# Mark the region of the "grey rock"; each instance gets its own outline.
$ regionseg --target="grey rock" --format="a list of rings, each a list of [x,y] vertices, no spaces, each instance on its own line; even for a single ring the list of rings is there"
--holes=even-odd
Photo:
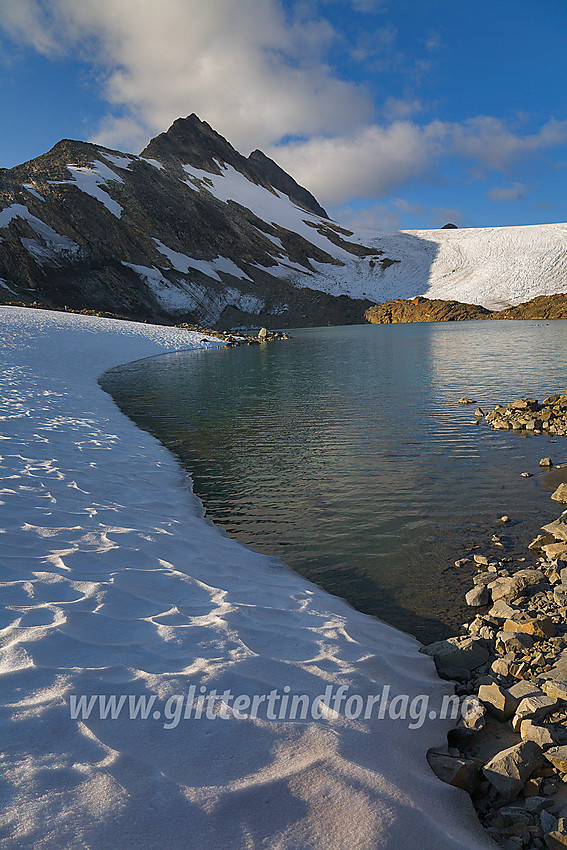
[[[496,754],[483,768],[483,774],[504,799],[511,800],[520,793],[526,781],[531,775],[542,763],[542,752],[540,747],[532,741],[526,741],[508,748]]]
[[[521,722],[526,719],[530,719],[534,720],[545,716],[553,711],[557,705],[557,699],[542,693],[524,697],[519,704],[512,721],[512,726],[515,731],[519,731]]]
[[[558,519],[551,522],[542,527],[542,530],[550,535],[557,540],[567,542],[567,518],[563,514]]]
[[[545,727],[536,724],[530,719],[526,719],[521,721],[519,730],[522,741],[531,740],[538,744],[542,749],[554,746],[556,742],[550,731]]]
[[[443,754],[430,750],[427,754],[427,759],[430,766],[433,771],[439,779],[446,783],[462,789],[470,794],[474,792],[478,784],[480,769],[482,765],[481,761],[477,759],[462,758]]]
[[[465,596],[465,602],[470,607],[482,607],[487,605],[490,600],[490,594],[485,585],[477,585],[467,592]]]
[[[551,496],[551,499],[561,503],[567,503],[567,483],[561,483],[554,492]]]
[[[545,758],[555,766],[561,773],[567,773],[567,746],[563,745],[549,749],[545,753]]]
[[[490,713],[500,720],[505,721],[514,715],[519,703],[517,699],[512,696],[508,690],[495,683],[493,684],[482,684],[479,689],[478,694],[479,699],[484,703]]]
[[[488,660],[489,655],[486,640],[475,637],[464,636],[462,637],[455,637],[440,641],[421,648],[421,652],[431,656],[434,660],[438,673],[447,678],[470,678],[470,673]]]

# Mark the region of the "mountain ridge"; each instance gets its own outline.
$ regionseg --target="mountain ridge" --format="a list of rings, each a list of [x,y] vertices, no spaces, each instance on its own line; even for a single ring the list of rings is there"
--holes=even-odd
[[[238,325],[276,327],[364,322],[364,312],[375,303],[419,296],[479,304],[491,310],[510,307],[534,297],[567,291],[567,225],[398,232],[346,228],[331,219],[311,194],[260,150],[243,157],[226,139],[193,114],[175,122],[137,155],[65,138],[47,152],[14,168],[0,170],[0,302],[16,301],[110,312],[124,317],[215,325],[225,328]]]

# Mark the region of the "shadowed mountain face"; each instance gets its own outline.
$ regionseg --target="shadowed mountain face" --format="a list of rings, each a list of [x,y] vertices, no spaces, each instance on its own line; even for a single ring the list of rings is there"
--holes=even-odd
[[[12,169],[0,171],[0,302],[16,301],[108,311],[129,317],[216,323],[226,327],[243,324],[274,326],[363,322],[370,300],[325,293],[316,282],[330,270],[348,269],[350,263],[383,253],[352,238],[353,234],[332,223],[312,195],[259,150],[245,158],[207,124],[194,115],[176,121],[169,130],[153,139],[139,157],[80,141],[62,140],[50,152]]]

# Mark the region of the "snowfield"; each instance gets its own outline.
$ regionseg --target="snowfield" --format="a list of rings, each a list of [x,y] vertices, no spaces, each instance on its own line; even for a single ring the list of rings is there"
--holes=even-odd
[[[397,261],[382,271],[377,258],[353,259],[343,267],[315,264],[319,274],[297,279],[298,284],[336,295],[344,294],[359,298],[368,298],[380,303],[397,298],[411,298],[417,295],[483,305],[490,309],[499,309],[527,301],[539,295],[567,293],[567,223],[510,227],[407,231],[378,231],[359,229],[355,232],[356,241],[383,252],[385,257]]]
[[[427,695],[434,709],[449,690],[415,640],[370,617],[358,613],[272,559],[249,551],[204,521],[201,507],[173,456],[151,436],[137,429],[98,386],[97,377],[112,365],[182,348],[211,348],[219,343],[176,329],[45,311],[0,307],[2,370],[0,462],[1,684],[3,835],[5,850],[121,850],[261,848],[331,850],[493,848],[479,825],[467,795],[438,781],[425,762],[426,749],[445,744],[449,721],[428,721],[416,730],[391,717],[349,720],[344,708],[321,719],[271,720],[267,716],[188,719],[166,729],[163,719],[69,715],[73,695],[155,695],[160,707],[170,696],[187,694],[191,686],[241,695],[268,694],[273,688],[317,697],[329,686],[367,697],[390,683],[392,694]],[[223,356],[205,351],[194,356]]]

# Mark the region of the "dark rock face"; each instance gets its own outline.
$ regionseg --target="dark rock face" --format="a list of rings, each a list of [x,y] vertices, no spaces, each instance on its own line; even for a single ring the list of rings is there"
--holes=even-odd
[[[309,277],[318,275],[313,263],[342,267],[345,250],[353,259],[377,252],[349,239],[353,234],[331,222],[313,196],[259,150],[245,158],[207,124],[191,114],[151,141],[140,157],[80,141],[62,140],[50,152],[14,168],[0,170],[0,303],[18,302],[91,309],[129,317],[162,321],[183,320],[229,327],[230,323],[272,327],[362,322],[371,302],[328,295],[309,287]]]
[[[440,229],[458,229],[458,226],[452,223],[447,223]]]
[[[302,207],[318,216],[328,218],[327,214],[309,191],[300,186],[296,181],[260,150],[253,151],[247,159],[233,148],[227,140],[210,127],[208,123],[202,121],[193,113],[188,118],[176,120],[167,132],[155,137],[142,152],[141,157],[154,158],[163,162],[167,160],[179,161],[213,173],[221,174],[220,162],[230,165],[251,181],[265,188],[281,190]]]
[[[294,201],[306,209],[323,218],[330,218],[310,192],[297,184],[295,180],[260,150],[255,150],[249,155],[248,160],[252,169],[270,185],[286,194]]]

